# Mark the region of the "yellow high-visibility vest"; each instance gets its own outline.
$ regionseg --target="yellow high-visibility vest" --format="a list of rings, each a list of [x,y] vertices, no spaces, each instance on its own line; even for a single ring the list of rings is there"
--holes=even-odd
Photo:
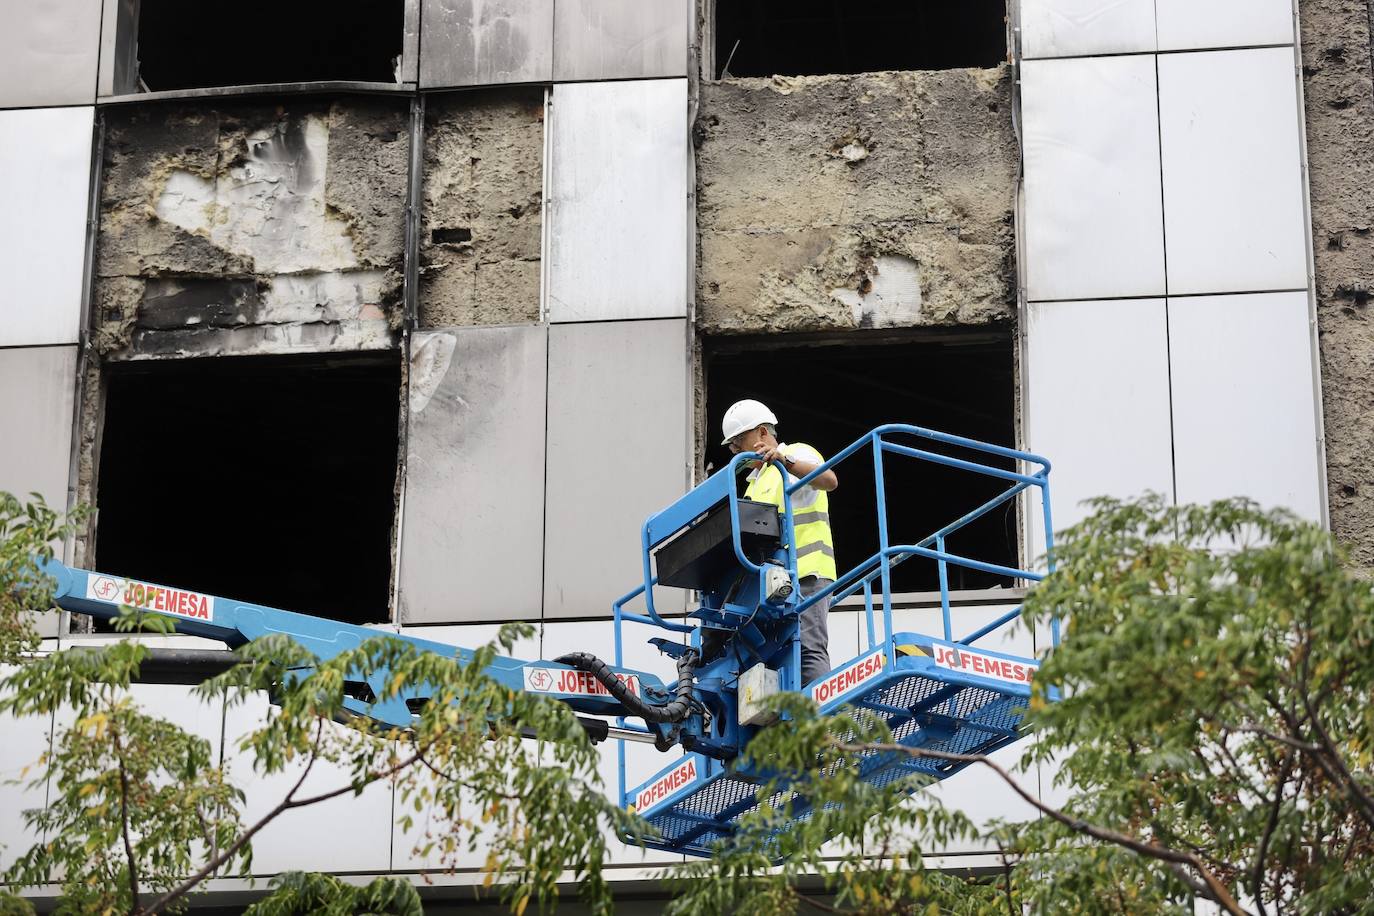
[[[791,501],[795,534],[799,578],[811,575],[832,580],[836,578],[835,552],[828,511],[828,493],[809,485],[792,494]],[[753,473],[743,498],[769,503],[782,509],[783,486],[781,474],[776,466],[770,465]],[[823,459],[815,449],[802,443],[780,444],[779,450],[788,457],[821,463]],[[789,473],[788,485],[800,479]]]

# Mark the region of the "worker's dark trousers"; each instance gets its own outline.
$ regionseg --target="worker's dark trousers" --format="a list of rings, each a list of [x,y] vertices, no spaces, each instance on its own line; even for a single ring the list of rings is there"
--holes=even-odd
[[[830,606],[830,597],[828,596],[802,611],[800,623],[801,657],[801,679],[803,686],[829,672],[831,667],[828,651],[828,613]],[[833,580],[811,575],[800,579],[801,594],[806,597],[829,585]]]

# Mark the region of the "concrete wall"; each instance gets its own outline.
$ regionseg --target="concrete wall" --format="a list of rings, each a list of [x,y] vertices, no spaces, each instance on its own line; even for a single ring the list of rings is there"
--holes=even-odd
[[[698,240],[697,304],[699,329],[706,333],[839,330],[926,325],[981,324],[1015,318],[1014,219],[1017,148],[1012,126],[1010,68],[731,80],[704,84],[693,136],[697,152]]]
[[[1367,570],[1374,568],[1374,468],[1369,459],[1374,452],[1374,335],[1370,331],[1370,297],[1374,288],[1374,76],[1371,72],[1371,16],[1369,4],[1355,0],[1303,0],[1300,15],[1317,314],[1320,345],[1331,529],[1350,550],[1354,561]]]

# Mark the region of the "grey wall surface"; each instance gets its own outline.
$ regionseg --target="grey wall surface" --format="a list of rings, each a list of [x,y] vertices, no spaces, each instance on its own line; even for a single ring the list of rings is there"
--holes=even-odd
[[[547,315],[553,322],[677,317],[687,315],[687,286],[689,281],[687,164],[688,160],[687,79],[562,84],[553,88],[549,130],[551,134],[548,173]]]
[[[545,529],[544,619],[579,616],[610,616],[613,600],[641,581],[640,532],[644,519],[681,495],[687,488],[689,400],[686,384],[687,330],[683,319],[552,325],[549,334],[548,454]],[[682,592],[667,590],[663,599],[676,599],[671,610],[682,611]]]
[[[101,26],[101,0],[44,0],[40,2],[9,3],[4,25],[0,32],[0,107],[27,107],[89,104],[94,102]]]
[[[71,344],[77,341],[80,328],[94,109],[88,106],[0,111],[0,236],[0,346]]]
[[[554,35],[556,48],[553,77],[556,81],[593,80],[687,76],[688,27],[691,5],[685,0],[560,0],[555,5]]]
[[[536,82],[631,79],[687,76],[690,5],[688,0],[514,0],[423,0],[419,76],[422,89]]]
[[[546,327],[525,327],[455,328],[415,334],[412,345],[408,469],[400,564],[400,620],[403,624],[531,619],[540,617],[545,453]]]
[[[553,71],[553,4],[545,0],[424,0],[421,24],[420,59],[420,88],[433,88],[550,81]]]
[[[73,416],[77,350],[75,346],[0,348],[0,426],[5,432],[5,447],[0,450],[0,490],[11,492],[23,499],[30,491],[40,493],[49,505],[64,511],[66,506]]]

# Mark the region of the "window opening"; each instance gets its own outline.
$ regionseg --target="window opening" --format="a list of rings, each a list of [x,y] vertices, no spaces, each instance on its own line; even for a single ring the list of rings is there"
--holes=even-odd
[[[334,81],[396,82],[403,45],[405,0],[243,0],[231,6],[182,0],[136,0],[137,83],[121,88],[121,92],[156,91],[275,83]],[[120,35],[121,42],[134,36]]]
[[[841,0],[715,0],[715,77],[753,77],[858,73],[891,70],[929,70],[997,66],[1007,58],[1005,0],[869,0],[858,4]]]
[[[1013,353],[1011,337],[979,332],[879,344],[778,345],[737,341],[707,341],[707,461],[719,469],[730,459],[729,449],[719,444],[722,415],[729,405],[742,398],[758,398],[779,417],[778,436],[782,442],[807,442],[828,458],[876,426],[893,422],[907,423],[1000,445],[1014,446],[1014,406]],[[1006,489],[1005,481],[924,462],[898,459],[886,462],[887,506],[891,543],[912,543],[944,526]],[[851,458],[836,468],[841,483],[829,502],[840,574],[878,551],[875,486],[871,458]],[[946,544],[951,552],[1016,568],[1018,531],[1014,500],[957,532]],[[933,591],[939,588],[936,563],[913,558],[893,568],[893,592]],[[951,589],[976,589],[1013,585],[1010,579],[949,565]],[[993,463],[986,454],[933,447],[941,453]]]
[[[96,567],[104,572],[355,623],[388,621],[401,381],[399,357],[388,354],[333,358],[236,357],[118,365],[108,370],[97,496]]]

